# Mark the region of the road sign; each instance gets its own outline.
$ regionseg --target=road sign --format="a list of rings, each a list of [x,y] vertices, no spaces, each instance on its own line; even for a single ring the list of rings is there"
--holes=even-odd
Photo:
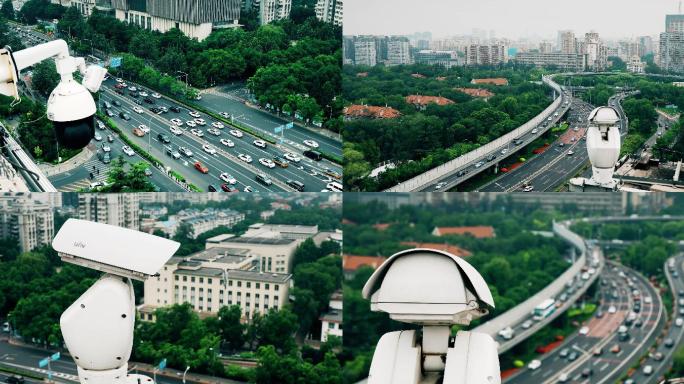
[[[114,57],[110,59],[110,66],[111,68],[115,68],[120,67],[122,62],[122,58],[120,57]]]
[[[57,352],[51,356],[50,359],[53,361],[59,360],[61,356],[60,353],[61,352]]]
[[[49,357],[47,358],[45,358],[39,361],[38,366],[41,368],[43,368],[47,366],[48,365]]]
[[[294,127],[294,123],[292,122],[288,123],[285,127],[286,129],[290,129]]]
[[[159,363],[158,368],[160,370],[166,369],[165,368],[167,364],[167,359],[165,358]]]
[[[283,127],[282,125],[280,126],[275,127],[274,132],[277,133],[281,133],[283,131]]]

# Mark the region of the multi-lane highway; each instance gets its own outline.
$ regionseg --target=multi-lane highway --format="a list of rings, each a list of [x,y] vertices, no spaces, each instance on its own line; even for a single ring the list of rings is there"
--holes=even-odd
[[[508,383],[528,383],[533,382],[548,384],[560,382],[579,383],[612,383],[646,351],[657,336],[664,313],[658,292],[645,278],[632,270],[616,263],[605,269],[601,277],[600,304],[593,318],[582,325],[582,329],[565,339],[563,344],[537,359],[542,363],[538,368],[532,369],[525,367],[506,381]],[[622,324],[627,327],[627,338],[621,338],[617,332]],[[632,312],[633,318],[626,322]],[[637,299],[641,304],[637,305]]]

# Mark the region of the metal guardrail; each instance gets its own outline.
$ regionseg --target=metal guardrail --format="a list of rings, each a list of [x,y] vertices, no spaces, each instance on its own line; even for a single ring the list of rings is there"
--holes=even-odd
[[[494,152],[498,152],[512,141],[528,133],[549,117],[553,115],[554,111],[560,107],[563,100],[561,87],[551,79],[554,75],[542,76],[542,82],[551,87],[559,96],[545,109],[539,114],[519,127],[508,133],[478,148],[437,167],[388,189],[384,190],[387,192],[409,192],[417,190],[423,187],[437,179],[445,176],[465,166],[471,165],[474,161],[484,157]]]
[[[7,156],[17,164],[25,168],[15,170],[20,173],[29,187],[34,192],[57,192],[57,190],[40,169],[29,155],[25,152],[23,148],[12,136],[3,124],[0,123],[0,131],[7,132],[4,137],[5,143],[5,152]]]

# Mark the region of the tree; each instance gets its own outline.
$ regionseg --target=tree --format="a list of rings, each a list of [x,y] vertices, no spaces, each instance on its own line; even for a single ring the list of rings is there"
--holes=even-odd
[[[242,311],[239,305],[234,305],[230,306],[224,306],[219,309],[218,316],[218,326],[223,341],[226,346],[232,350],[236,350],[242,347],[246,339],[245,332],[247,327],[241,321]]]
[[[111,163],[107,176],[107,184],[100,188],[100,192],[114,193],[133,192],[152,192],[156,191],[156,187],[150,182],[145,174],[145,170],[149,167],[145,162],[141,162],[134,164],[127,163],[121,155]]]
[[[258,324],[256,335],[260,346],[269,345],[275,346],[276,350],[284,352],[292,351],[296,346],[292,337],[295,333],[298,327],[296,315],[286,308],[279,310],[271,310],[261,318]]]
[[[15,10],[11,0],[4,0],[0,9],[0,15],[4,18],[10,20],[14,20],[16,17]]]
[[[54,60],[46,60],[34,66],[32,81],[32,85],[35,90],[46,96],[50,94],[56,87],[59,84],[60,78],[57,72]]]

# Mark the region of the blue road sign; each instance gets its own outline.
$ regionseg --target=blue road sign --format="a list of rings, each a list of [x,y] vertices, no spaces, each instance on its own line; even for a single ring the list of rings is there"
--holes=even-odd
[[[283,131],[283,126],[281,125],[282,126],[275,127],[274,130],[275,133],[279,133]]]
[[[167,359],[165,358],[159,363],[158,367],[160,371],[161,370],[165,369],[165,368],[167,364]]]
[[[285,127],[286,129],[290,129],[294,127],[294,123],[292,122],[288,123]]]
[[[42,368],[46,367],[48,364],[49,358],[45,358],[41,360],[40,360],[38,364],[39,367]]]
[[[115,68],[120,67],[122,62],[122,58],[120,57],[114,57],[110,59],[110,66],[111,68]]]
[[[57,352],[51,356],[50,359],[53,361],[59,360],[61,356],[60,353],[61,352]]]

